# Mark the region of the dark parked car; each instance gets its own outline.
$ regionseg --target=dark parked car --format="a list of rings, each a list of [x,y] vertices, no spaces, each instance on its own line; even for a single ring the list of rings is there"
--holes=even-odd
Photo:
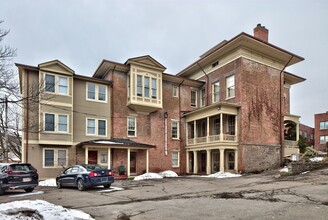
[[[17,189],[23,189],[27,192],[32,192],[37,185],[38,187],[38,183],[39,177],[37,171],[31,164],[26,163],[22,163],[18,164],[17,163],[13,164],[7,164],[2,166],[0,171],[0,195],[4,194],[5,190],[12,189],[10,190]]]
[[[56,179],[57,188],[68,187],[77,187],[81,191],[94,186],[103,186],[108,189],[114,181],[114,171],[101,166],[99,165],[83,164],[81,165],[75,165],[68,168],[61,173]]]

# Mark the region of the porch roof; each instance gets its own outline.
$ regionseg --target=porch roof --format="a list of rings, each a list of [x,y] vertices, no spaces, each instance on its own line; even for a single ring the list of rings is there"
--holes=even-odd
[[[102,146],[106,145],[104,146],[123,147],[129,147],[148,148],[154,148],[157,146],[148,144],[140,143],[136,142],[129,139],[111,138],[113,139],[102,139],[92,140],[81,142],[75,146],[78,147],[82,147],[85,145]]]

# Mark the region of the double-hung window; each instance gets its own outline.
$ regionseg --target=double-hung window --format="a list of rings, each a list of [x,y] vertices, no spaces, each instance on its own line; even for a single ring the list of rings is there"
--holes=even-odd
[[[328,121],[324,122],[320,122],[320,130],[324,129],[328,129]]]
[[[171,125],[172,135],[172,139],[179,139],[179,121],[173,120],[172,119]]]
[[[92,100],[102,102],[106,102],[107,100],[107,86],[105,85],[97,84],[88,82],[87,85],[87,100]]]
[[[212,89],[213,93],[213,102],[218,102],[220,99],[219,93],[220,87],[219,82],[215,82],[214,84],[213,82],[213,91]]]
[[[106,123],[107,121],[103,119],[95,119],[87,118],[87,135],[104,136],[108,135],[106,131],[107,129]]]
[[[157,79],[152,78],[152,98],[155,99],[157,98]]]
[[[137,96],[143,96],[142,89],[142,76],[141,75],[137,75]]]
[[[68,131],[68,115],[57,114],[51,113],[45,113],[44,116],[44,131],[51,132],[62,132],[67,133]]]
[[[328,136],[320,136],[320,144],[326,144],[327,141],[328,143]]]
[[[191,106],[193,107],[197,107],[197,91],[192,90],[191,93]]]
[[[149,77],[144,77],[144,95],[145,97],[149,97],[150,95],[149,91],[150,87],[149,89],[150,80]]]
[[[226,80],[226,98],[233,98],[235,95],[235,79],[234,75],[227,77]]]
[[[200,91],[200,105],[201,107],[205,106],[205,99],[206,95],[205,92],[205,88],[202,88]]]
[[[172,167],[179,167],[179,151],[172,151]]]
[[[45,148],[44,151],[43,156],[44,154],[43,161],[43,166],[46,168],[54,168],[63,167],[67,166],[67,149]]]
[[[136,137],[136,118],[134,117],[128,117],[127,120],[127,136],[130,137]]]
[[[52,93],[56,93],[62,95],[68,95],[68,81],[69,83],[68,77],[55,75],[51,74],[45,74],[45,92]]]

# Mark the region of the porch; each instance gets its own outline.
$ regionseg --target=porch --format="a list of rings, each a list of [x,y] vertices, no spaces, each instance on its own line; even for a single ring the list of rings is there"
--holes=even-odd
[[[300,122],[299,120],[300,116],[292,115],[289,114],[284,116],[284,156],[289,156],[293,154],[298,154],[300,153],[298,144],[299,136],[299,128]]]

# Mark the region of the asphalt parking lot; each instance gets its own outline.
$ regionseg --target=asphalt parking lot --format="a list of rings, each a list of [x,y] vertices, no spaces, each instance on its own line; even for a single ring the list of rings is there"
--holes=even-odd
[[[250,175],[234,178],[218,179],[202,177],[187,177],[169,178],[158,180],[132,181],[133,180],[116,181],[109,190],[100,187],[81,192],[76,189],[71,188],[58,189],[54,187],[37,187],[33,195],[21,196],[24,192],[10,192],[0,198],[0,203],[28,199],[40,199],[69,208],[82,210],[96,219],[201,219],[319,219],[328,220],[328,168],[294,176],[280,177],[278,170],[254,175]]]

